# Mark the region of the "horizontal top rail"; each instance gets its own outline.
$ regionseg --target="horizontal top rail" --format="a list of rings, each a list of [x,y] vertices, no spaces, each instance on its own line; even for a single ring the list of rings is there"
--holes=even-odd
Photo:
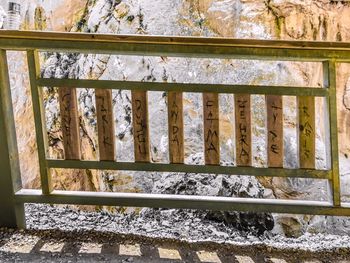
[[[222,38],[166,36],[128,35],[73,33],[26,31],[0,30],[0,49],[22,50],[29,49],[38,49],[42,51],[64,51],[88,53],[102,53],[117,54],[140,55],[162,55],[192,57],[238,58],[243,59],[286,60],[323,61],[329,59],[334,59],[340,62],[350,62],[350,43],[342,42],[300,41],[244,39]]]
[[[100,89],[115,89],[159,91],[199,92],[228,93],[266,94],[272,94],[290,96],[317,96],[324,97],[328,96],[329,91],[327,89],[316,87],[277,86],[249,85],[202,84],[194,83],[177,83],[155,82],[131,81],[105,80],[75,79],[38,78],[36,83],[40,86],[47,87],[80,87]]]

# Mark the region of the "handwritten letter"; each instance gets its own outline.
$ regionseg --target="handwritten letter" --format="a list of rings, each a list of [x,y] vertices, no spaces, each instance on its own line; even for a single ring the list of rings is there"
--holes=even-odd
[[[235,105],[236,141],[236,152],[237,166],[251,166],[251,128],[250,105],[250,95],[242,94],[235,94]]]
[[[133,119],[134,141],[134,146],[135,162],[150,162],[149,147],[149,139],[148,120],[147,91],[132,91],[132,103]]]
[[[216,165],[220,164],[220,155],[219,132],[219,108],[218,93],[203,93],[203,101],[204,123],[204,135],[205,157],[205,163],[208,164]]]
[[[184,146],[183,115],[183,111],[182,92],[168,92],[168,119],[169,147],[169,151],[170,163],[184,163]]]

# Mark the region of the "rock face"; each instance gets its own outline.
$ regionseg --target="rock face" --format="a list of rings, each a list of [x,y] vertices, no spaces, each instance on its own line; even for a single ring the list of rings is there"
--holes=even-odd
[[[217,36],[243,38],[349,41],[349,21],[350,7],[347,3],[324,0],[289,1],[269,0],[264,1],[250,0],[186,0],[164,1],[159,0],[115,1],[99,0],[59,1],[44,1],[23,2],[23,28],[30,29],[129,34],[189,35],[194,36]],[[153,57],[117,56],[82,54],[46,54],[41,57],[43,68],[42,74],[48,77],[69,77],[74,78],[203,83],[273,85],[322,86],[322,66],[317,63],[296,63],[276,61],[252,61],[240,60],[196,59]],[[190,186],[182,175],[147,173],[96,171],[70,171],[54,170],[54,186],[61,189],[142,192],[168,192],[185,193]],[[24,71],[26,66],[22,58],[14,55],[10,57],[11,77],[18,130],[21,167],[26,187],[39,187],[36,157],[29,91],[27,76],[15,73]],[[328,200],[328,195],[326,182],[305,179],[259,178],[259,182],[249,178],[258,193],[248,196],[257,197]],[[338,87],[339,140],[343,142],[340,146],[341,161],[342,199],[349,200],[349,176],[348,172],[350,148],[348,132],[350,121],[349,109],[350,71],[347,64],[339,66]],[[203,133],[202,98],[200,94],[184,93],[185,150],[186,163],[203,164]],[[166,94],[161,92],[149,92],[149,114],[158,118],[150,118],[151,155],[153,162],[168,162]],[[121,161],[133,161],[133,148],[130,91],[113,91],[113,102],[115,113],[117,159]],[[78,89],[80,124],[84,159],[95,160],[98,152],[94,94],[93,90]],[[220,95],[220,145],[223,163],[234,165],[234,116],[232,95]],[[253,166],[266,167],[266,133],[263,96],[253,95],[252,99],[253,145]],[[284,97],[284,138],[285,150],[284,167],[298,167],[297,152],[297,137],[296,102],[294,97]],[[54,158],[61,158],[63,153],[57,93],[55,89],[46,89],[45,96],[46,117],[50,143],[50,155]],[[204,175],[192,176],[193,185],[202,186],[192,194],[210,194],[228,196],[240,196],[239,191],[229,188],[246,177],[218,177],[204,185]],[[318,217],[274,216],[278,225],[287,235],[296,236],[308,230],[307,224],[313,224],[313,229],[318,229]],[[316,132],[316,168],[326,168],[325,128],[321,125]],[[208,216],[243,229],[251,228],[251,224],[243,214],[216,213]],[[270,215],[256,216],[255,222],[260,222],[261,229],[270,229],[271,224]],[[317,100],[317,123],[323,123],[322,100]],[[242,183],[245,192],[249,192],[249,186]],[[224,180],[230,181],[228,188],[224,186]],[[337,229],[344,232],[346,227]]]
[[[260,183],[254,178],[243,176],[234,176],[206,174],[189,174],[167,173],[161,175],[155,182],[151,193],[160,194],[197,195],[233,197],[256,198],[264,198],[264,189]],[[255,213],[251,212],[247,213],[237,212],[207,211],[197,211],[177,210],[171,209],[167,212],[163,209],[154,211],[153,209],[144,209],[140,216],[144,218],[152,216],[156,213],[160,216],[165,213],[170,213],[175,217],[183,216],[187,217],[186,213],[195,213],[197,217],[214,221],[223,222],[227,225],[246,233],[250,233],[258,235],[262,235],[265,231],[274,229],[274,220],[271,214],[265,213]]]
[[[4,21],[7,15],[6,14],[6,13],[2,7],[0,5],[0,29],[4,28],[3,27]]]

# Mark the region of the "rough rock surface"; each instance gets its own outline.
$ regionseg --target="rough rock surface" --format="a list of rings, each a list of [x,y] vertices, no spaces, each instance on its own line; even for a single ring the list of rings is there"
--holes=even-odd
[[[161,194],[174,194],[197,195],[216,196],[233,197],[262,198],[264,195],[264,189],[256,179],[243,176],[210,175],[206,174],[186,174],[170,173],[161,176],[159,180],[155,182],[152,193]],[[241,231],[261,235],[268,230],[272,230],[274,226],[274,221],[272,215],[267,213],[253,213],[209,211],[191,212],[197,215],[196,216],[219,222],[223,222],[228,226],[232,227]],[[153,209],[142,209],[141,217],[146,219],[152,217],[157,213],[160,215],[167,214],[171,214],[171,216],[179,216],[174,214],[178,213],[183,217],[189,217],[184,210],[158,210],[154,212]]]
[[[252,244],[220,242],[205,240],[190,240],[167,237],[151,236],[143,234],[135,234],[112,231],[99,231],[78,229],[67,231],[63,229],[51,229],[45,230],[30,229],[25,231],[9,229],[0,229],[0,262],[32,263],[81,262],[107,262],[124,263],[128,262],[141,263],[155,263],[188,262],[194,263],[207,262],[213,262],[230,263],[234,261],[239,262],[264,262],[268,263],[285,262],[348,262],[350,255],[347,244],[340,242],[334,247],[334,237],[322,236],[308,237],[316,241],[320,241],[324,244],[317,249],[310,249],[306,240],[300,240],[299,246],[304,245],[296,254],[296,242],[290,247],[277,247],[272,244],[261,242],[256,242]],[[333,245],[327,247],[327,243]]]
[[[2,7],[0,5],[0,29],[4,28],[3,27],[4,21],[6,17],[6,13]]]
[[[163,239],[169,238],[177,240],[179,243],[183,241],[197,243],[204,242],[211,242],[218,243],[222,246],[226,244],[231,244],[244,247],[249,246],[248,253],[252,247],[268,247],[268,250],[275,249],[288,249],[292,250],[294,254],[326,251],[331,252],[342,252],[349,253],[350,238],[347,232],[338,235],[321,233],[307,233],[302,236],[295,238],[289,238],[281,235],[268,232],[260,236],[252,235],[248,233],[242,234],[221,222],[214,222],[205,218],[198,217],[195,211],[188,211],[184,215],[173,210],[160,210],[160,212],[153,210],[154,214],[153,218],[149,217],[145,218],[140,214],[124,216],[120,214],[112,214],[108,212],[95,212],[79,211],[75,209],[70,209],[68,206],[56,207],[45,205],[26,204],[27,225],[30,230],[45,230],[58,229],[62,231],[73,233],[77,233],[77,238],[83,233],[87,231],[96,231],[96,234],[106,235],[113,233],[151,237]],[[298,249],[298,253],[294,252]]]

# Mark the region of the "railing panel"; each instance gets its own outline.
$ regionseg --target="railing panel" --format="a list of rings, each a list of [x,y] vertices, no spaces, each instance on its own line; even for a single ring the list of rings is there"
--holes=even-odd
[[[284,148],[283,147],[283,97],[276,95],[266,95],[267,119],[267,134],[268,144],[267,142],[268,167],[283,167]]]
[[[0,48],[28,50],[28,60],[39,160],[42,190],[21,190],[18,163],[18,156],[13,129],[13,117],[5,51],[0,49],[0,135],[7,139],[0,146],[1,161],[0,166],[5,175],[0,178],[0,194],[2,211],[9,211],[9,221],[0,216],[0,224],[23,225],[23,202],[36,202],[112,205],[122,205],[250,211],[301,213],[340,215],[350,215],[350,207],[340,203],[339,161],[338,154],[336,88],[336,62],[350,62],[350,44],[344,43],[289,41],[245,40],[210,38],[164,37],[148,36],[121,36],[86,34],[77,34],[1,31],[0,40]],[[323,63],[324,87],[298,87],[251,85],[174,83],[73,79],[50,79],[40,77],[39,63],[37,48],[40,52],[50,50],[56,52],[65,50],[71,52],[100,53],[134,55],[188,57],[202,57],[271,60],[318,61]],[[331,182],[333,203],[323,202],[244,199],[237,198],[194,196],[164,196],[148,194],[92,193],[52,191],[50,168],[116,170],[165,172],[229,174],[237,175],[326,179]],[[184,129],[182,92],[203,93],[205,165],[184,164]],[[150,147],[147,91],[159,91],[168,92],[169,163],[151,163]],[[116,162],[113,112],[111,94],[113,89],[132,90],[132,112],[135,162]],[[82,161],[77,106],[76,87],[93,88],[96,92],[96,101],[99,153],[100,157],[98,161]],[[51,160],[46,153],[48,148],[47,143],[42,88],[46,87],[58,87],[62,126],[65,160]],[[236,166],[220,165],[219,120],[219,93],[234,94],[236,147]],[[296,96],[298,100],[299,169],[283,169],[283,96]],[[252,140],[251,99],[252,94],[266,95],[268,168],[252,167]],[[324,97],[327,102],[326,114],[330,124],[324,124],[329,135],[331,160],[330,170],[315,170],[315,97]]]
[[[236,160],[237,166],[251,166],[252,162],[251,146],[251,111],[250,94],[234,94],[235,102],[235,121],[236,143]]]
[[[169,157],[170,163],[184,163],[184,138],[183,115],[183,94],[180,92],[174,92],[170,91],[168,94],[168,125],[169,147]]]
[[[71,88],[63,87],[58,89],[59,96],[59,100],[61,119],[61,123],[64,149],[65,159],[72,160],[79,160],[81,157],[80,134],[79,127],[79,120],[77,107],[77,103],[76,88]]]
[[[204,149],[205,165],[216,165],[220,164],[220,152],[219,129],[219,98],[217,93],[203,93],[203,107],[204,129]]]
[[[149,142],[148,107],[148,100],[147,91],[132,91],[132,108],[133,124],[134,146],[134,153],[136,162],[150,162],[150,147]]]
[[[103,89],[95,89],[96,107],[97,122],[98,134],[98,140],[99,154],[100,160],[111,161],[115,160],[115,143],[114,120],[113,116],[112,95],[112,91]]]

